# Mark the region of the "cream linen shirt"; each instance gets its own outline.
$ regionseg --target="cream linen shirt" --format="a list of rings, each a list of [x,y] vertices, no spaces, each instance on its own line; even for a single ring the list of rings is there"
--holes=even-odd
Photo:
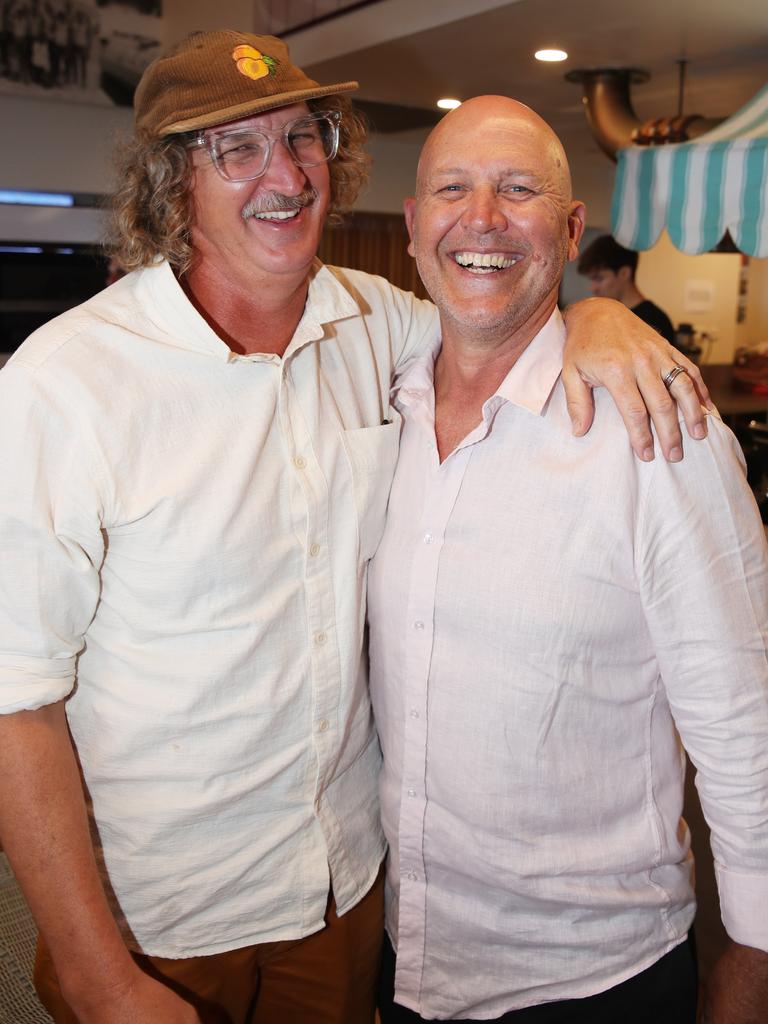
[[[482,421],[440,466],[434,436],[433,358],[422,359],[403,374],[393,403],[405,420],[384,535],[369,574],[371,689],[385,761],[380,789],[384,830],[389,842],[387,925],[397,950],[396,1000],[428,1018],[494,1018],[514,1008],[597,993],[643,970],[684,939],[694,913],[688,830],[680,820],[684,766],[675,725],[698,769],[698,786],[710,825],[724,921],[733,939],[768,950],[768,664],[768,578],[765,540],[735,439],[716,417],[710,419],[708,440],[687,443],[682,464],[637,461],[610,396],[598,391],[595,423],[586,437],[573,438],[560,379],[563,324],[556,312],[483,407]]]
[[[0,711],[32,709],[66,698],[69,723],[84,773],[100,858],[114,907],[134,948],[165,957],[190,956],[305,935],[321,929],[331,880],[340,913],[352,908],[371,886],[384,853],[375,785],[381,757],[371,716],[362,651],[367,564],[380,538],[400,431],[388,398],[394,366],[434,341],[437,329],[434,307],[365,274],[316,266],[304,315],[284,356],[233,354],[188,302],[167,264],[135,273],[35,333],[0,374]]]

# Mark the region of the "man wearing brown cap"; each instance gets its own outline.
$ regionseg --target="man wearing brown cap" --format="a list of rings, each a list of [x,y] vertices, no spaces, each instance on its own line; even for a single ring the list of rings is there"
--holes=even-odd
[[[38,957],[37,986],[55,1020],[88,1024],[223,1022],[364,1024],[373,1018],[373,989],[381,938],[381,865],[384,849],[375,790],[380,756],[372,722],[362,653],[366,567],[379,542],[400,429],[388,399],[393,372],[436,337],[435,310],[376,277],[317,264],[315,252],[327,215],[352,204],[365,175],[361,129],[345,96],[355,83],[320,86],[294,67],[278,39],[218,31],[193,37],[148,69],[136,94],[136,138],[125,153],[116,205],[116,252],[129,274],[93,299],[42,328],[19,350],[0,378],[0,478],[9,486],[0,498],[0,712],[0,820],[2,839],[45,937]],[[677,416],[659,400],[661,368],[674,350],[636,346],[639,382],[655,407],[664,453],[680,457]],[[615,378],[639,452],[651,441],[637,385],[615,366],[629,360],[601,356],[595,362]],[[693,386],[685,375],[674,387],[692,431],[703,430]],[[588,424],[583,383],[573,369],[570,395],[583,429]],[[633,333],[622,318],[615,332]]]

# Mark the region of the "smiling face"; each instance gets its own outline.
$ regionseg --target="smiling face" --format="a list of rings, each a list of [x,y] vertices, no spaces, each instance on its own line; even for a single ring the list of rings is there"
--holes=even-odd
[[[423,282],[440,310],[444,340],[456,334],[496,343],[523,331],[532,337],[551,314],[566,261],[575,258],[584,223],[584,205],[571,201],[569,172],[563,149],[551,129],[527,107],[503,97],[481,97],[468,101],[443,119],[428,140],[419,163],[416,199],[407,200],[405,209],[412,247]]]
[[[221,178],[205,148],[192,152],[192,194],[194,221],[191,236],[196,259],[188,278],[193,289],[202,281],[215,288],[215,281],[226,282],[229,288],[240,286],[246,289],[277,286],[284,282],[289,289],[308,277],[311,264],[316,254],[327,212],[330,194],[328,164],[299,168],[281,141],[275,139],[268,168],[260,178],[234,183]],[[278,131],[286,124],[310,112],[305,104],[292,104],[210,129],[205,134],[212,135],[235,129],[264,127]]]

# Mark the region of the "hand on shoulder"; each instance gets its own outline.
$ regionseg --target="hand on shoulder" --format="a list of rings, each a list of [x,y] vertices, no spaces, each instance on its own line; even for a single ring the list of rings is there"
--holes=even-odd
[[[591,388],[605,386],[619,409],[636,455],[645,462],[654,458],[654,442],[649,423],[652,419],[665,459],[678,462],[684,455],[679,420],[681,412],[690,437],[700,439],[706,436],[707,426],[703,405],[711,407],[708,391],[696,366],[620,302],[605,298],[582,299],[564,312],[567,333],[563,369],[563,381],[574,434],[579,437],[590,429],[594,412]],[[662,381],[676,365],[684,368],[668,390]]]

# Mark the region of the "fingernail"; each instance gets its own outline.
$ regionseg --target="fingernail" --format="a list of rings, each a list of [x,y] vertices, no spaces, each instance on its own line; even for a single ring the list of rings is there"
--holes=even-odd
[[[648,446],[643,450],[642,457],[644,461],[648,462],[653,461],[654,457],[654,450],[653,446]]]
[[[696,439],[702,439],[706,437],[706,431],[704,425],[698,422],[693,429],[693,434]]]
[[[670,450],[669,455],[669,461],[674,462],[681,461],[683,454],[681,446],[675,446]]]

